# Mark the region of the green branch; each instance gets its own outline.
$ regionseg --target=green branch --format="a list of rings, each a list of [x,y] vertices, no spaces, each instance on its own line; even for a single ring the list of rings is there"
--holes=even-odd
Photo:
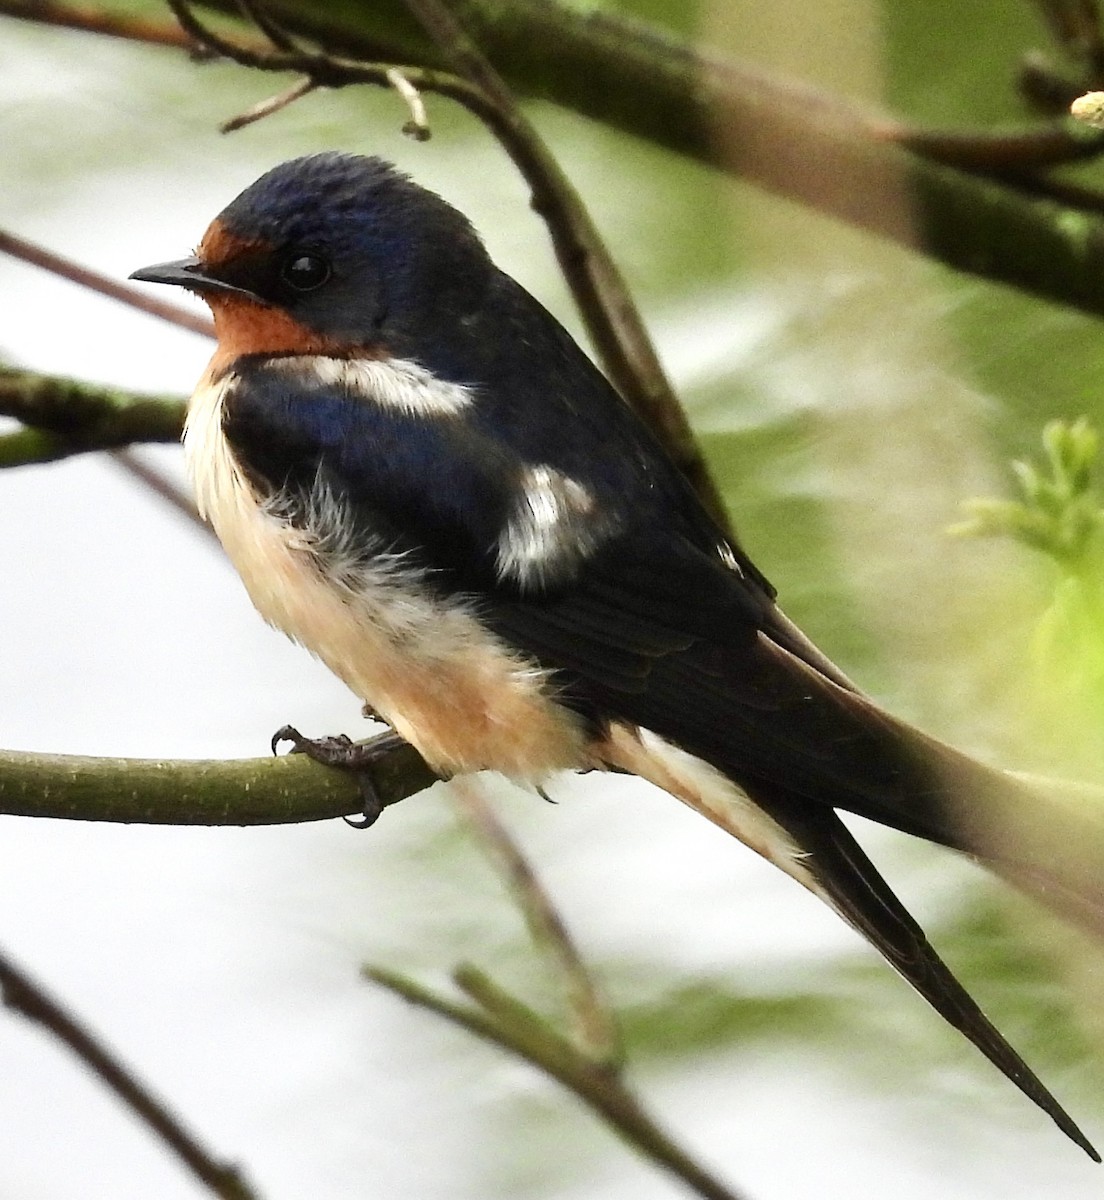
[[[1060,119],[1013,130],[927,131],[794,81],[701,50],[639,23],[601,13],[582,14],[550,0],[466,0],[456,8],[482,48],[518,95],[554,103],[717,168],[862,229],[888,238],[955,268],[1100,315],[1104,307],[1104,196],[1064,190],[1039,173],[1047,167],[1100,154],[1104,136]],[[281,26],[315,39],[330,53],[427,69],[444,68],[445,56],[418,27],[400,0],[274,0],[268,7]],[[121,28],[70,6],[38,0],[0,0],[0,13],[172,45],[164,29]],[[241,16],[237,0],[196,1]]]
[[[0,468],[49,461],[84,452],[119,448],[135,442],[177,442],[180,437],[185,404],[178,398],[130,393],[120,389],[8,367],[0,367],[0,416],[13,417],[26,427],[0,436]]]
[[[362,812],[363,801],[356,779],[348,773],[316,764],[302,755],[240,760],[167,760],[87,757],[0,750],[0,814],[107,822],[185,825],[263,825],[331,819]],[[412,748],[403,746],[372,767],[370,777],[383,806],[390,806],[431,785],[437,779]]]

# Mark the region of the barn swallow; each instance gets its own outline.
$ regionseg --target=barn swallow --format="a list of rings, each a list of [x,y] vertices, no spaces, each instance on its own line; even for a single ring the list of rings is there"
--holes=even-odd
[[[561,769],[625,771],[646,778],[730,832],[823,900],[870,941],[901,975],[1097,1162],[1097,1151],[947,968],[838,816],[839,808],[971,854],[985,854],[984,836],[960,821],[962,795],[989,795],[1010,781],[876,708],[783,614],[768,581],[734,540],[721,531],[656,441],[565,330],[531,295],[495,266],[464,215],[378,158],[325,153],[278,165],[239,196],[211,223],[193,256],[137,271],[133,279],[184,286],[212,309],[219,344],[190,402],[183,443],[201,511],[210,520],[262,617],[319,657],[361,700],[443,776],[488,769],[535,787]]]

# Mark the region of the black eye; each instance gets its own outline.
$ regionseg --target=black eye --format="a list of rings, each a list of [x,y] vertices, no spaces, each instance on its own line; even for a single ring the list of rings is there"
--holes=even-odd
[[[330,278],[331,270],[328,262],[318,255],[309,253],[292,254],[285,260],[281,268],[281,277],[291,287],[297,291],[308,291],[318,288]]]

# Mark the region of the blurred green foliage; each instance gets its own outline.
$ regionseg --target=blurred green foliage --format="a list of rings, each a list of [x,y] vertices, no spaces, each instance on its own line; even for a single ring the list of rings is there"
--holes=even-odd
[[[1082,730],[1088,746],[1099,746],[1099,723],[1104,714],[1104,513],[1098,478],[1099,436],[1093,424],[1083,417],[1071,422],[1052,420],[1045,425],[1042,436],[1044,459],[1042,465],[1018,459],[1011,464],[1022,496],[1018,499],[975,498],[966,502],[967,519],[951,529],[964,536],[1006,537],[1045,555],[1055,566],[1053,599],[1039,618],[1031,646],[1040,715],[1053,734],[1060,729],[1069,743],[1072,730]]]

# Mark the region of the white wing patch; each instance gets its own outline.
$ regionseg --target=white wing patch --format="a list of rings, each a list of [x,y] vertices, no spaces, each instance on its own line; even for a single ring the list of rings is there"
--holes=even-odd
[[[515,506],[497,542],[497,565],[499,578],[513,577],[524,589],[539,588],[570,574],[614,531],[608,517],[598,511],[595,498],[583,484],[549,465],[528,466],[521,474]]]
[[[271,359],[266,365],[268,370],[297,377],[308,385],[334,387],[354,396],[413,417],[454,416],[471,407],[475,400],[474,390],[464,385],[440,379],[417,362],[401,359],[337,358],[321,355],[298,355]]]
[[[742,577],[744,573],[737,560],[734,552],[729,544],[725,541],[719,541],[716,548],[718,555],[725,566],[730,570]]]

